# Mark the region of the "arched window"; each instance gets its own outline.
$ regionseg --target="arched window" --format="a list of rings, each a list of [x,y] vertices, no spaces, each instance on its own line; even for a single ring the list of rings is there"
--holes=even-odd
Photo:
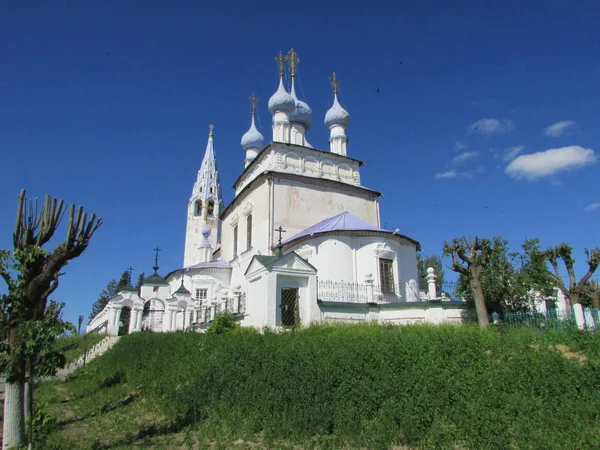
[[[210,200],[207,205],[207,215],[212,217],[214,213],[214,202],[211,200]]]
[[[202,202],[201,200],[197,200],[195,203],[195,215],[198,216],[202,214]]]

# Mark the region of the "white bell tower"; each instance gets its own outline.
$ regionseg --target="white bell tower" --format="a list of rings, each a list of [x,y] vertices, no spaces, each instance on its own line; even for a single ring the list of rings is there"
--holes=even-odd
[[[183,266],[187,267],[206,261],[207,256],[203,254],[206,244],[205,239],[209,242],[212,249],[217,249],[220,239],[220,224],[219,215],[223,208],[219,179],[213,143],[214,138],[213,131],[213,125],[209,125],[210,129],[206,149],[188,205],[184,258]]]

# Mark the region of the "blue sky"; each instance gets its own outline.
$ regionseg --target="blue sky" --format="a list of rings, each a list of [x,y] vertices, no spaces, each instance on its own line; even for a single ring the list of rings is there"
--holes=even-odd
[[[161,246],[161,273],[181,267],[187,202],[206,144],[208,124],[215,123],[215,145],[226,204],[233,198],[232,184],[243,167],[244,153],[238,142],[249,125],[248,97],[253,91],[261,100],[258,116],[262,133],[270,140],[270,116],[265,103],[277,87],[275,52],[295,47],[300,57],[300,97],[314,109],[314,124],[308,135],[313,146],[328,149],[324,115],[333,100],[328,78],[334,70],[342,81],[340,99],[351,115],[348,155],[363,160],[362,183],[385,194],[381,201],[382,224],[421,241],[425,254],[440,253],[443,240],[462,235],[504,236],[517,248],[525,238],[539,237],[545,247],[566,241],[575,247],[579,273],[583,274],[583,247],[599,246],[600,194],[598,176],[600,80],[600,6],[591,1],[548,1],[358,2],[170,2],[161,1],[41,2],[5,2],[0,13],[0,150],[2,157],[0,247],[10,247],[16,196],[22,187],[32,196],[54,195],[101,215],[104,221],[87,252],[68,266],[55,297],[67,303],[66,318],[74,321],[79,313],[86,316],[102,288],[128,266],[151,272],[154,246]]]

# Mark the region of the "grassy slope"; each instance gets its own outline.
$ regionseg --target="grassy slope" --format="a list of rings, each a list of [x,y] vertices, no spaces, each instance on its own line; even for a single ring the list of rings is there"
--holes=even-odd
[[[163,335],[140,333],[121,339],[115,347],[65,383],[53,382],[40,387],[38,397],[58,422],[43,448],[131,448],[134,444],[157,449],[167,448],[246,447],[256,446],[274,448],[389,448],[394,445],[416,448],[600,448],[600,336],[592,333],[570,332],[533,334],[529,332],[511,331],[501,338],[496,331],[482,332],[474,327],[407,327],[339,326],[313,328],[294,334],[258,335],[247,332],[216,336],[176,333]]]
[[[76,360],[83,355],[84,351],[92,348],[96,344],[106,337],[106,335],[93,333],[95,334],[81,335],[76,335],[57,339],[55,348],[62,349],[65,356],[67,365]]]

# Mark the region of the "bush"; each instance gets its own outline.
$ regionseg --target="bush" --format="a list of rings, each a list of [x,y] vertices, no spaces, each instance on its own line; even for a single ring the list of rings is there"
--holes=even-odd
[[[117,367],[132,385],[143,386],[144,393],[157,401],[178,426],[193,424],[202,428],[204,437],[215,438],[224,430],[233,430],[232,440],[261,433],[267,443],[285,442],[307,447],[332,448],[388,448],[393,445],[428,448],[498,449],[515,448],[600,448],[600,335],[571,330],[550,333],[508,332],[503,334],[468,326],[408,326],[396,327],[338,325],[310,327],[295,333],[263,334],[242,330],[218,334],[175,333],[159,334],[137,333],[123,338],[103,357],[91,363],[99,378],[113,376]]]
[[[210,323],[205,333],[212,334],[221,334],[226,333],[232,331],[238,327],[238,324],[235,320],[230,312],[224,312],[217,315],[214,320]]]

